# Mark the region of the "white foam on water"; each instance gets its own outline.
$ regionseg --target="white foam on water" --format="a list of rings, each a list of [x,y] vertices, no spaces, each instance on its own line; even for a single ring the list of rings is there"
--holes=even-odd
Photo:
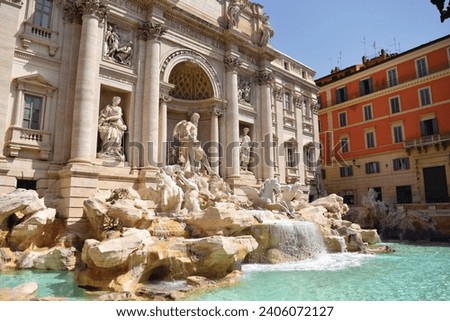
[[[242,271],[246,273],[256,272],[277,271],[332,271],[346,269],[346,268],[360,266],[375,256],[356,253],[335,253],[331,254],[323,253],[313,258],[300,261],[277,264],[247,264],[242,266]]]

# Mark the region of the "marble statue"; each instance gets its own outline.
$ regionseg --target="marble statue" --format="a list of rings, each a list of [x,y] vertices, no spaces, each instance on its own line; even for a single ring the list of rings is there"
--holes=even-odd
[[[107,45],[108,49],[107,53],[106,51],[106,56],[113,58],[116,53],[116,52],[119,47],[119,36],[116,30],[114,29],[110,26],[111,28],[107,32],[106,37],[107,37],[105,41]]]
[[[244,103],[250,103],[251,101],[251,85],[250,81],[246,80],[242,80],[241,82],[240,80],[238,91],[238,98],[239,102]]]
[[[186,178],[184,174],[180,171],[177,176],[179,184],[181,184],[184,188],[184,207],[190,212],[199,212],[201,211],[199,199],[200,191],[198,186],[194,179],[190,178]]]
[[[241,170],[245,172],[249,172],[248,168],[250,160],[251,144],[251,139],[249,135],[248,136],[249,130],[249,128],[245,127],[241,136],[240,137],[240,154]]]
[[[271,178],[265,180],[259,189],[254,188],[246,185],[240,187],[247,197],[251,204],[255,208],[260,208],[272,210],[277,210],[284,211],[284,207],[280,205],[277,201],[277,196],[279,196],[281,192],[281,186],[276,178]]]
[[[156,174],[157,189],[159,196],[159,205],[162,211],[168,213],[179,214],[181,210],[182,203],[184,198],[184,193],[180,186],[178,186],[175,180],[170,175],[169,176],[163,168]]]
[[[179,142],[180,144],[178,152],[178,162],[184,171],[194,173],[198,173],[202,165],[209,173],[211,170],[207,156],[201,146],[201,142],[197,138],[200,115],[197,113],[193,113],[189,121],[185,120],[180,121],[175,127],[173,135],[175,140]]]
[[[128,41],[120,47],[120,37],[117,31],[117,28],[112,26],[111,24],[108,24],[104,37],[104,43],[103,47],[104,57],[110,60],[123,64],[130,65],[133,51],[132,41]]]
[[[124,161],[124,157],[122,145],[122,138],[127,127],[124,122],[122,116],[122,109],[119,105],[121,101],[121,97],[117,96],[114,96],[111,104],[109,104],[101,110],[98,123],[99,134],[102,142],[100,156],[103,157],[108,157],[117,158]]]
[[[233,28],[237,28],[239,23],[241,10],[240,7],[239,0],[232,0],[229,5],[228,8],[227,12],[228,20],[228,25],[230,29]]]
[[[262,17],[262,23],[260,31],[261,37],[260,35],[259,44],[261,46],[266,46],[269,42],[269,41],[274,35],[274,30],[271,26],[268,21],[270,16],[264,15]]]
[[[292,184],[285,184],[281,185],[280,201],[279,201],[281,205],[285,208],[288,215],[293,215],[295,208],[293,202],[295,201],[299,202],[302,201],[302,197],[303,193],[301,189],[301,184],[298,182],[296,182]]]
[[[223,199],[228,199],[232,193],[232,190],[229,184],[224,181],[217,173],[212,172],[210,175],[209,180],[209,189],[214,198],[213,199],[213,200],[218,201],[225,200]]]
[[[111,45],[110,43],[112,30],[113,29],[111,24],[108,24],[107,27],[106,32],[105,30],[104,41],[103,52],[104,56],[108,56],[109,53],[109,49]]]
[[[127,44],[117,49],[115,54],[114,57],[117,62],[124,64],[130,65],[132,56],[132,43],[130,40]]]

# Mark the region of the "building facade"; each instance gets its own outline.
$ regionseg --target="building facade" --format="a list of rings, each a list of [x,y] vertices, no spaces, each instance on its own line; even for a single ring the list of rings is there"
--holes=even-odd
[[[448,114],[450,110],[450,36],[446,36],[399,54],[387,54],[383,49],[378,57],[371,59],[363,58],[362,64],[349,67],[343,70],[336,69],[329,75],[317,80],[316,84],[320,86],[319,99],[322,107],[319,113],[323,181],[327,192],[333,192],[343,196],[346,202],[351,205],[360,205],[369,188],[374,188],[378,193],[378,199],[388,204],[429,203],[449,202],[450,164],[449,146],[450,138],[450,123]]]
[[[274,32],[261,5],[245,0],[183,0],[92,0],[86,1],[64,0],[0,0],[0,20],[4,26],[0,33],[1,70],[0,136],[3,152],[0,157],[0,190],[5,193],[17,187],[35,188],[71,224],[80,223],[83,213],[83,201],[97,190],[153,184],[158,168],[179,162],[186,155],[174,142],[179,126],[195,114],[198,129],[197,136],[211,171],[218,173],[233,186],[256,184],[267,178],[278,177],[281,183],[298,181],[315,191],[318,144],[317,87],[313,80],[315,73],[312,69],[274,49],[269,43]],[[243,171],[241,161],[240,142],[243,131],[251,138],[244,141],[251,146]]]

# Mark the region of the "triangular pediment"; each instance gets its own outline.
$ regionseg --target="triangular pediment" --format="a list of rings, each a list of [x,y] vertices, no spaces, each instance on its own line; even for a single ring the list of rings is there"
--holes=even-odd
[[[45,88],[48,90],[54,90],[57,88],[51,84],[45,77],[38,73],[34,74],[33,74],[15,78],[15,81],[19,84],[28,84]]]
[[[292,137],[284,143],[286,144],[284,145],[294,146],[298,146],[298,141],[293,137]]]

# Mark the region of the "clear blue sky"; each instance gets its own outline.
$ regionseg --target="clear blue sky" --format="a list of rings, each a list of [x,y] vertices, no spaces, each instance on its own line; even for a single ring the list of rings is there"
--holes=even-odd
[[[441,24],[438,9],[428,0],[281,0],[254,0],[264,6],[264,10],[270,18],[269,22],[275,30],[275,34],[271,41],[272,46],[278,50],[314,69],[316,73],[316,79],[326,75],[336,66],[343,68],[361,63],[361,58],[364,54],[370,58],[383,48],[388,52],[403,52],[446,35],[450,34],[450,18]]]

